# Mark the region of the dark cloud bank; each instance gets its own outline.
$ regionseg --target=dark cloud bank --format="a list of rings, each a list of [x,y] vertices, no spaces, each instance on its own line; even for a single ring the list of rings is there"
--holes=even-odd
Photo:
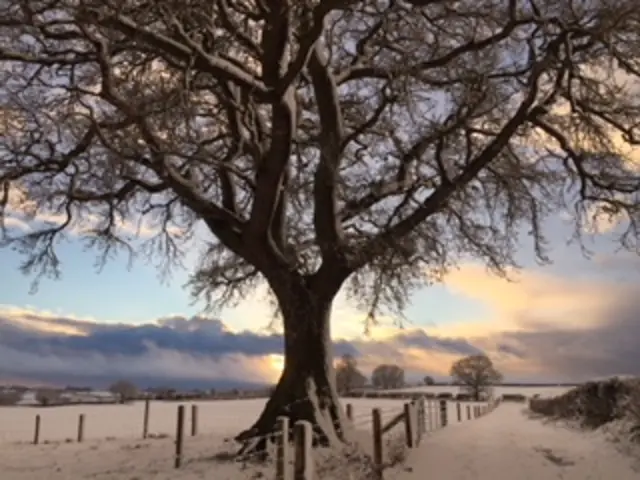
[[[143,386],[175,386],[183,388],[224,388],[257,386],[274,379],[266,379],[265,356],[282,353],[283,340],[279,334],[261,334],[247,331],[235,333],[227,329],[222,321],[200,317],[186,318],[176,316],[141,325],[109,324],[40,316],[36,314],[0,314],[0,381],[10,379],[61,384],[106,385],[117,378],[128,378]],[[543,322],[535,318],[535,305],[525,318],[513,319],[517,323],[536,326],[525,330],[474,338],[444,338],[430,336],[420,330],[401,330],[394,336],[383,341],[365,339],[334,342],[336,355],[349,353],[362,358],[368,367],[373,362],[394,362],[407,365],[406,349],[425,353],[425,358],[439,354],[458,356],[487,352],[499,361],[508,381],[580,380],[603,376],[640,374],[640,284],[627,284],[616,293],[606,292],[607,300],[598,312],[589,312],[592,318],[600,319],[594,326],[578,330],[563,327],[561,322]],[[419,378],[429,372],[429,365],[415,366],[415,358],[409,377]],[[511,369],[518,363],[535,366],[525,372]],[[577,316],[585,313],[577,305],[575,311],[562,312],[562,315]],[[60,333],[60,329],[73,330],[79,334]]]
[[[0,381],[4,378],[67,384],[105,385],[116,379],[125,377],[145,386],[174,385],[186,388],[222,388],[258,386],[265,381],[254,368],[265,356],[282,353],[283,340],[280,334],[262,334],[246,331],[235,333],[227,329],[221,320],[198,317],[188,318],[178,317],[164,318],[153,323],[138,325],[94,323],[65,318],[38,317],[35,313],[17,316],[0,316]],[[402,361],[402,349],[408,347],[442,351],[457,355],[476,353],[481,350],[463,340],[432,338],[422,332],[402,332],[386,341],[351,341],[339,340],[333,343],[335,355],[375,356],[386,361]]]

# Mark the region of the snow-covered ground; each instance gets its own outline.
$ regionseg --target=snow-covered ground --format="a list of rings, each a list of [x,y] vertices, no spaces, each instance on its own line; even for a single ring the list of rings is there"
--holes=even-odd
[[[406,467],[388,477],[399,480],[421,480],[425,478],[453,480],[548,480],[552,479],[573,480],[640,480],[639,462],[636,458],[620,453],[602,432],[581,432],[534,419],[530,419],[521,404],[503,403],[495,412],[472,422],[454,424],[427,437],[417,450],[412,451]]]
[[[15,407],[0,408],[0,479],[5,480],[33,480],[40,477],[49,480],[79,480],[83,479],[122,480],[170,479],[191,480],[210,478],[218,480],[236,480],[253,479],[262,472],[266,478],[273,478],[274,465],[259,466],[223,460],[226,454],[237,451],[238,444],[229,440],[255,420],[264,406],[265,399],[248,400],[184,402],[185,405],[198,404],[199,429],[196,437],[189,436],[190,407],[187,408],[184,451],[185,462],[181,470],[173,470],[172,465],[178,403],[156,401],[151,403],[149,432],[153,438],[141,440],[144,409],[144,401],[128,405],[85,405],[47,408]],[[387,399],[345,399],[344,403],[352,403],[355,427],[359,430],[358,437],[364,445],[369,442],[371,427],[371,409],[381,408],[384,421],[388,421],[402,411],[404,401]],[[85,443],[75,443],[79,414],[85,414]],[[36,415],[41,415],[41,445],[31,445]],[[398,425],[393,434],[402,433],[402,425]]]
[[[76,438],[79,414],[84,414],[84,423],[85,439],[140,438],[142,434],[144,411],[144,402],[136,402],[131,404],[121,405],[74,405],[45,408],[23,407],[0,407],[0,444],[15,442],[29,442],[33,439],[36,415],[40,415],[40,441],[63,441]],[[198,405],[198,432],[204,434],[214,434],[224,438],[233,436],[245,428],[250,427],[265,405],[266,399],[249,399],[190,402],[172,402],[152,401],[150,406],[149,433],[155,436],[162,435],[175,436],[178,404],[187,404],[186,415],[187,430],[189,430],[190,414],[190,405]],[[380,408],[384,417],[391,416],[400,412],[405,401],[394,399],[370,398],[350,398],[342,400],[344,404],[351,403],[353,408],[354,423],[364,429],[370,428],[372,408]],[[456,415],[453,404],[449,404],[450,415]]]
[[[0,409],[0,479],[5,480],[32,480],[40,477],[49,480],[78,480],[89,479],[112,480],[198,480],[212,478],[219,480],[246,480],[258,478],[274,478],[274,465],[241,464],[225,459],[225,454],[235,451],[238,445],[228,439],[253,422],[266,401],[246,400],[198,402],[199,410],[199,435],[185,438],[185,463],[179,471],[172,468],[173,441],[177,408],[177,403],[151,402],[150,432],[160,437],[141,440],[144,404],[120,405],[90,405],[48,408],[13,407]],[[524,405],[505,403],[488,416],[467,422],[463,406],[463,422],[458,425],[455,404],[449,403],[450,426],[428,434],[419,448],[410,453],[407,467],[389,471],[387,477],[396,480],[420,480],[427,478],[454,480],[546,480],[552,478],[567,480],[637,480],[640,476],[630,457],[622,455],[599,433],[583,433],[562,428],[527,418]],[[359,398],[344,400],[353,405],[354,424],[358,430],[358,437],[366,450],[370,448],[371,408],[381,408],[385,422],[399,413],[403,400]],[[75,438],[79,413],[85,414],[87,440],[80,444],[65,440]],[[42,416],[42,440],[48,442],[37,446],[31,444],[35,414]],[[318,467],[324,466],[328,461],[317,452]],[[344,469],[342,477],[322,477],[317,480],[335,480],[344,478]],[[401,426],[390,435],[402,436]]]

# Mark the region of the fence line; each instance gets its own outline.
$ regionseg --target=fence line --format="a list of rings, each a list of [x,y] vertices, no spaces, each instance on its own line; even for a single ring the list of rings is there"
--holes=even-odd
[[[448,405],[455,404],[457,423],[465,421],[462,414],[462,402],[448,399],[434,399],[422,395],[410,394],[411,399],[400,407],[372,408],[370,412],[358,413],[350,402],[345,405],[346,416],[351,425],[356,427],[371,423],[373,446],[371,458],[375,472],[375,480],[381,480],[386,464],[383,438],[396,427],[402,424],[404,432],[404,443],[409,450],[418,447],[427,433],[446,427],[451,423]],[[291,425],[288,417],[278,417],[276,431],[263,436],[257,436],[251,439],[257,441],[265,438],[275,445],[275,480],[315,480],[313,454],[314,435],[311,423],[304,421],[299,421]],[[179,404],[177,408],[173,461],[174,468],[181,468],[184,459],[185,425],[187,418],[185,404]],[[481,404],[466,405],[466,420],[477,419],[493,411],[501,402],[501,397]],[[190,431],[192,437],[198,435],[198,406],[192,403],[190,411]],[[149,438],[150,401],[146,400],[144,407],[142,438]],[[35,417],[33,444],[39,444],[42,422],[42,417],[38,413]],[[77,441],[84,441],[85,413],[78,416]],[[257,455],[266,455],[263,451]]]
[[[383,436],[399,424],[404,423],[405,443],[408,448],[414,448],[418,447],[427,431],[427,422],[431,416],[440,429],[449,425],[448,408],[449,403],[455,403],[458,422],[463,422],[460,402],[453,402],[443,399],[434,402],[421,396],[404,404],[401,411],[384,423],[382,417],[382,409],[373,407],[371,414],[372,421],[373,451],[372,457],[376,480],[382,480],[385,463]],[[311,425],[305,421],[300,421],[295,424],[301,433],[299,435],[309,435],[303,439],[293,442],[294,468],[293,480],[315,480],[313,468],[313,457]],[[479,405],[475,405],[473,409],[473,420],[491,413],[500,403],[500,398]],[[277,469],[275,480],[290,480],[285,469]],[[352,404],[346,404],[347,417],[351,420],[356,418]],[[470,413],[470,406],[466,406]]]

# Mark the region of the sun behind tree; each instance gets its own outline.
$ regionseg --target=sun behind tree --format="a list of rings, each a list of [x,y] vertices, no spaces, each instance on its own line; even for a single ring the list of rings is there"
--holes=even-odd
[[[467,391],[472,395],[474,400],[481,401],[483,394],[488,394],[491,387],[501,382],[503,377],[501,373],[496,370],[490,358],[485,355],[473,355],[458,360],[451,367],[450,374],[454,382],[458,384],[462,384]]]

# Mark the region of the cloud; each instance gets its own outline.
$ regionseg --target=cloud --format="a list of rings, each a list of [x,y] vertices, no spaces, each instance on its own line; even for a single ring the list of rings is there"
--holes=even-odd
[[[0,376],[45,381],[105,383],[124,377],[146,384],[172,383],[209,384],[224,382],[270,383],[276,380],[282,365],[283,338],[279,333],[257,332],[246,330],[231,330],[223,321],[213,318],[170,316],[140,325],[108,323],[7,306],[0,308]],[[416,368],[420,371],[429,366],[410,361],[411,351],[430,351],[435,355],[456,356],[479,351],[462,340],[430,338],[425,332],[417,331],[399,331],[385,339],[367,338],[334,340],[334,355],[351,354],[362,360],[362,368],[368,373],[378,364],[391,361]]]
[[[64,224],[67,219],[66,214],[44,210],[29,196],[27,191],[16,184],[12,184],[9,191],[8,202],[5,212],[4,225],[8,228],[29,232],[45,225],[53,225],[58,226]],[[140,238],[149,238],[161,232],[159,227],[150,222],[148,218],[141,217],[137,220],[130,218],[124,218],[115,212],[115,231],[121,235],[134,236]],[[81,215],[76,215],[66,230],[70,233],[77,235],[86,235],[103,223],[104,218],[97,214],[85,213]],[[175,226],[169,225],[166,230],[172,235],[178,237],[184,235],[184,231]]]
[[[640,284],[638,275],[640,263],[637,257],[630,255],[618,255],[614,257],[598,257],[593,265],[593,274],[575,277],[536,270],[525,271],[515,275],[515,281],[511,282],[490,275],[478,265],[467,265],[450,276],[447,282],[448,287],[458,294],[482,303],[490,312],[488,316],[434,329],[432,334],[461,336],[490,354],[503,370],[514,375],[533,375],[576,380],[620,374],[637,374],[640,355],[636,345],[640,338]]]
[[[447,377],[451,363],[463,356],[486,352],[510,380],[578,380],[611,375],[636,373],[640,358],[636,343],[640,340],[640,263],[636,256],[597,257],[591,264],[591,271],[581,269],[577,277],[551,270],[528,270],[512,275],[513,281],[496,278],[476,264],[465,264],[447,278],[446,287],[454,298],[478,306],[476,315],[452,323],[402,329],[392,327],[390,322],[373,329],[372,336],[364,336],[361,322],[363,315],[342,299],[337,300],[332,317],[335,355],[353,354],[366,375],[381,363],[395,363],[405,368],[408,378],[417,379],[426,374]],[[17,307],[0,306],[0,377],[53,382],[107,383],[123,376],[142,384],[214,385],[241,381],[250,383],[275,382],[282,367],[283,338],[279,331],[266,329],[270,311],[265,301],[245,301],[238,310],[222,312],[223,320],[198,316],[188,318],[174,315],[135,325],[100,321]]]

